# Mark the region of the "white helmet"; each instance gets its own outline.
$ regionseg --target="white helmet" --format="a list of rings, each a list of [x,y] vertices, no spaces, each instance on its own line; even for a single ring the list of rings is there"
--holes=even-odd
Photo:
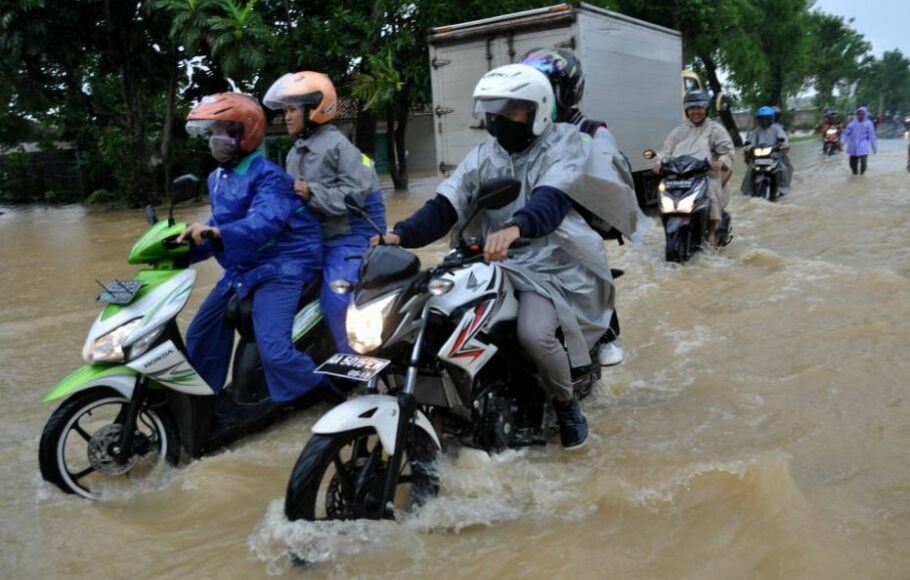
[[[510,64],[495,68],[484,75],[475,87],[473,94],[475,101],[475,114],[480,113],[500,114],[506,116],[509,111],[525,110],[531,113],[533,122],[532,129],[534,136],[540,136],[553,122],[553,116],[555,99],[552,87],[546,75],[532,66],[521,64]]]

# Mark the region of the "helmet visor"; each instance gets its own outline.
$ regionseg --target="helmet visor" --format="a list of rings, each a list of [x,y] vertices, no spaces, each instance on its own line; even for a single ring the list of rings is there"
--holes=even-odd
[[[476,117],[487,114],[497,114],[515,120],[515,117],[524,116],[525,112],[528,116],[528,120],[532,120],[536,109],[536,104],[532,101],[504,98],[495,98],[491,99],[475,99],[474,116]]]
[[[277,110],[287,106],[292,106],[301,107],[308,106],[313,107],[319,105],[323,99],[323,93],[319,91],[302,94],[293,94],[289,86],[291,82],[283,78],[270,87],[263,99],[263,104],[270,109]]]
[[[193,137],[207,137],[214,134],[225,134],[235,138],[240,136],[242,130],[242,126],[239,122],[216,120],[206,120],[196,119],[187,121],[186,126],[186,130],[189,135]]]
[[[527,55],[520,63],[531,66],[547,74],[563,69],[566,63],[557,53],[542,51],[538,51]]]

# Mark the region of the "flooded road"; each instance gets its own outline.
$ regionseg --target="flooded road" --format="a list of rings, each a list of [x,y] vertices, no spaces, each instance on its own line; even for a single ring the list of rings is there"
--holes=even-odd
[[[129,247],[145,226],[142,212],[4,208],[0,220],[0,401],[0,567],[7,578],[91,577],[244,578],[281,574],[290,578],[406,577],[467,578],[906,578],[910,569],[910,380],[910,175],[906,170],[906,141],[884,141],[865,178],[850,176],[844,156],[824,159],[815,141],[794,145],[794,192],[778,204],[732,196],[735,242],[718,255],[701,256],[684,268],[664,264],[662,230],[655,224],[643,244],[607,247],[613,265],[627,271],[617,286],[626,362],[606,373],[602,386],[585,404],[593,434],[587,448],[569,455],[556,445],[492,457],[470,451],[442,462],[442,495],[404,522],[288,523],[282,516],[283,493],[292,466],[322,408],[313,409],[219,454],[163,473],[139,489],[92,503],[62,493],[40,480],[36,453],[41,430],[53,407],[39,401],[52,384],[81,364],[80,349],[96,310],[94,281],[133,276],[125,260]],[[428,180],[408,195],[388,194],[390,224],[419,206],[433,188]],[[183,329],[219,274],[215,264],[202,264],[198,288],[180,319]],[[287,546],[312,563],[305,568],[289,566]],[[182,218],[203,218],[208,210],[198,207],[178,211]],[[440,244],[421,254],[426,265],[442,255]]]

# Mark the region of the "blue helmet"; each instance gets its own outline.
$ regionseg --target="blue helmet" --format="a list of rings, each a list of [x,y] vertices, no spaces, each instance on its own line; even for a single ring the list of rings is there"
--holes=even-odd
[[[774,109],[770,106],[761,106],[756,112],[755,116],[759,118],[764,117],[774,118],[776,114]]]

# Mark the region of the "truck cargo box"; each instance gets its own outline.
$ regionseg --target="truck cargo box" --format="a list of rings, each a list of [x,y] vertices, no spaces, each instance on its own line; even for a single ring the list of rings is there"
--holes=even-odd
[[[650,190],[652,181],[646,174],[652,164],[640,156],[644,148],[656,148],[680,121],[681,97],[682,42],[678,32],[583,3],[559,5],[432,29],[429,37],[436,148],[439,171],[444,174],[452,170],[486,134],[480,120],[473,116],[472,91],[481,76],[495,67],[516,62],[532,48],[569,48],[580,57],[587,83],[580,110],[589,118],[606,122],[630,161],[640,189]],[[650,191],[639,191],[640,201],[648,203],[657,198]]]

